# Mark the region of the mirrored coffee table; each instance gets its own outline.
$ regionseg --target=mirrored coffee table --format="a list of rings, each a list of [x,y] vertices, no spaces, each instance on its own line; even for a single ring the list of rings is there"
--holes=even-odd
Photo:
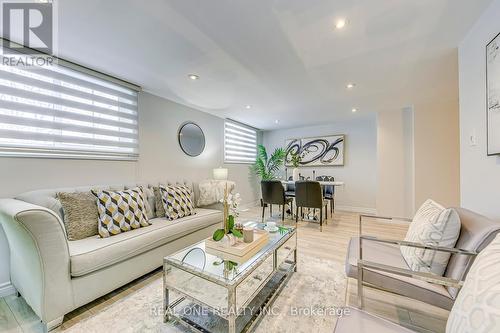
[[[295,227],[288,227],[274,233],[270,233],[268,243],[250,259],[238,263],[233,255],[230,259],[223,258],[224,254],[214,252],[205,246],[205,241],[200,242],[174,254],[164,258],[163,278],[164,302],[164,321],[177,321],[197,332],[223,333],[249,332],[253,330],[264,315],[270,311],[270,307],[297,268],[297,236]],[[244,224],[263,230],[264,225],[256,222],[249,221]],[[172,299],[174,294],[177,299]]]

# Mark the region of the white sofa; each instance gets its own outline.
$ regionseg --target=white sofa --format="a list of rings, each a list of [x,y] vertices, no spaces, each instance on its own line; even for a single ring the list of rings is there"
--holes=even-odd
[[[112,291],[161,266],[163,257],[210,236],[221,223],[223,216],[221,210],[196,208],[196,215],[169,222],[166,218],[153,218],[151,226],[134,230],[104,239],[96,236],[76,241],[67,241],[61,205],[56,198],[57,192],[72,192],[89,191],[92,187],[78,187],[28,192],[13,199],[0,199],[0,222],[6,234],[10,248],[11,282],[43,322],[47,331],[59,326],[62,322],[64,315]],[[111,189],[124,189],[112,185]]]

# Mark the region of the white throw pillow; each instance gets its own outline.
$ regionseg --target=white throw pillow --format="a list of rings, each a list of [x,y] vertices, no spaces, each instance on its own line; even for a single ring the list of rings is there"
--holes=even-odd
[[[407,241],[436,246],[449,247],[454,247],[459,236],[461,224],[459,217],[456,211],[452,209],[448,209],[429,199],[420,208],[417,212],[410,226],[405,239]],[[400,251],[411,270],[432,273],[443,276],[451,254],[445,252],[402,246]]]
[[[500,235],[497,236],[478,256],[474,262],[470,270],[454,304],[447,322],[446,333],[481,333],[500,332]]]

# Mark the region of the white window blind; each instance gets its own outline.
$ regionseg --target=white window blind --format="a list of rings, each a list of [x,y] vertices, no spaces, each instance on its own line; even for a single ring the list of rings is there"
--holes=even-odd
[[[37,156],[63,158],[138,159],[138,136],[137,91],[126,86],[60,65],[32,68],[34,67],[5,66],[2,61],[0,65],[0,156]],[[12,56],[1,48],[2,58]]]
[[[254,163],[257,155],[257,130],[248,126],[229,120],[225,120],[224,141],[224,159],[226,163]]]

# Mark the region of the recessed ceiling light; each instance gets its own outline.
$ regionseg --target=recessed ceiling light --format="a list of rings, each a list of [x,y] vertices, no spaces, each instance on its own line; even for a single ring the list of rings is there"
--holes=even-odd
[[[279,124],[280,120],[275,120],[275,124]]]
[[[342,18],[343,19],[338,19],[335,23],[335,28],[338,29],[342,29],[346,26],[348,22],[347,20]]]
[[[246,105],[245,108],[247,109],[251,109],[251,105]]]
[[[357,85],[353,83],[352,83],[348,83],[346,86],[347,89],[352,89]]]
[[[199,76],[195,74],[189,74],[188,77],[192,80],[198,80],[199,78]]]
[[[351,112],[352,111],[354,113],[358,111],[358,109],[356,108],[352,108]]]

